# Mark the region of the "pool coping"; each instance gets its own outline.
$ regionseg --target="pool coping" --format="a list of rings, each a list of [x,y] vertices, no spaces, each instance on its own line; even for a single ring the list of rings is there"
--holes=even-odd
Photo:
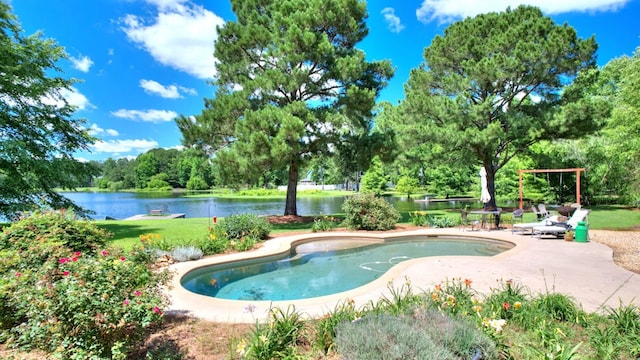
[[[429,289],[440,283],[456,278],[472,280],[472,289],[486,295],[502,281],[509,279],[526,287],[533,294],[555,291],[569,295],[582,305],[587,312],[601,311],[604,306],[618,307],[621,300],[623,304],[637,303],[640,295],[640,275],[617,266],[612,259],[612,250],[605,245],[595,242],[580,243],[546,238],[539,239],[530,235],[512,234],[510,230],[488,231],[463,231],[457,228],[445,229],[420,228],[420,229],[389,233],[336,231],[299,234],[269,239],[258,249],[252,251],[208,257],[200,260],[173,264],[169,268],[172,273],[168,294],[171,304],[168,311],[173,312],[187,313],[195,317],[217,322],[250,323],[265,319],[273,307],[285,309],[293,305],[297,311],[307,317],[318,317],[332,311],[342,302],[352,301],[359,307],[385,296],[391,296],[389,288],[397,288],[409,280],[414,290]],[[369,237],[378,238],[399,237],[411,235],[448,236],[497,240],[513,243],[514,247],[500,254],[488,257],[476,256],[440,256],[408,260],[397,264],[379,278],[361,287],[336,294],[308,299],[284,301],[248,301],[219,299],[190,292],[181,286],[180,279],[187,273],[199,267],[259,257],[266,257],[287,252],[298,243],[312,239],[331,237]]]

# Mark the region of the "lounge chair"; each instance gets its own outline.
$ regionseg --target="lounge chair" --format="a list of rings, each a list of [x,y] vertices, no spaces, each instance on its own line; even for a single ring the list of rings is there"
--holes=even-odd
[[[553,215],[549,217],[540,221],[535,222],[523,223],[514,223],[512,226],[512,233],[519,231],[524,232],[528,229],[532,235],[533,233],[533,228],[539,226],[543,226],[552,223],[557,223],[560,217]]]
[[[541,202],[538,206],[539,212],[542,218],[548,218],[550,215],[549,211],[547,210],[545,205],[542,203]]]
[[[538,209],[535,205],[531,205],[531,209],[534,214],[535,214],[537,219],[540,220],[544,218]]]
[[[589,210],[583,209],[577,209],[573,214],[570,219],[565,222],[555,222],[547,220],[547,224],[543,225],[534,226],[532,230],[532,234],[537,234],[539,239],[543,234],[552,234],[556,236],[556,237],[564,233],[569,230],[573,230],[577,227],[579,222],[585,221],[589,213]]]

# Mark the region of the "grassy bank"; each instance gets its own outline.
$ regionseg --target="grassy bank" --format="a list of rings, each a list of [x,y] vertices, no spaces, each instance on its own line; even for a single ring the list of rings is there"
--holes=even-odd
[[[187,243],[191,240],[198,239],[208,236],[208,227],[212,225],[212,220],[207,218],[185,218],[183,219],[161,220],[143,220],[133,221],[121,220],[97,221],[98,225],[114,234],[112,241],[114,245],[128,248],[138,244],[140,235],[151,233],[161,235],[165,241],[177,244]],[[616,206],[601,206],[592,208],[589,218],[589,228],[594,229],[619,230],[633,230],[640,225],[640,210],[632,209]],[[280,233],[290,231],[311,231],[312,223],[293,223],[291,224],[273,224],[272,233]],[[456,220],[460,218],[459,210],[432,210],[425,213],[437,216],[445,216]],[[525,213],[524,222],[535,221],[535,216],[531,213]],[[401,223],[410,223],[409,213],[403,213]],[[336,214],[334,216],[339,217],[343,214]]]

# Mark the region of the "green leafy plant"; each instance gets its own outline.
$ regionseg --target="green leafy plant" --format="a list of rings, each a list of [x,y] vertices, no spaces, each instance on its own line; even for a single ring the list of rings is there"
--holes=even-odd
[[[263,240],[267,238],[271,229],[271,226],[267,220],[263,217],[259,217],[254,214],[235,214],[226,217],[219,220],[217,225],[219,231],[223,232],[229,240],[240,239],[246,236],[252,236],[258,239]]]
[[[413,225],[418,226],[423,226],[427,225],[427,214],[425,211],[421,211],[415,210],[417,211],[409,212],[409,214],[410,220]]]
[[[457,221],[449,217],[445,216],[440,216],[434,215],[430,214],[432,215],[427,215],[426,220],[427,225],[433,228],[443,228],[454,227],[458,225]]]
[[[60,220],[60,214],[50,213],[35,218],[21,220],[4,230],[3,237],[12,238],[15,230],[19,238],[25,234],[25,222],[33,225],[30,230],[36,240],[20,244],[10,241],[3,241],[0,251],[3,260],[0,264],[0,296],[1,303],[0,328],[0,340],[25,348],[39,348],[66,359],[123,359],[149,327],[159,322],[167,300],[162,289],[167,280],[167,273],[160,271],[152,271],[148,264],[138,261],[140,249],[127,253],[119,249],[102,249],[96,253],[92,251],[98,241],[80,244],[89,250],[85,252],[76,250],[78,242],[66,240],[63,234],[76,234],[75,226],[92,235],[91,225],[80,221],[63,221],[53,237],[49,228],[36,226]]]
[[[248,343],[243,341],[239,344],[238,351],[240,355],[250,359],[288,359],[293,358],[297,352],[296,346],[302,345],[303,339],[303,331],[305,324],[300,314],[296,310],[294,306],[290,306],[285,310],[278,308],[271,308],[269,319],[266,324],[257,323],[253,331],[251,339]]]
[[[325,215],[321,217],[314,218],[314,222],[311,228],[312,232],[325,231],[329,231],[335,228],[336,226],[336,222],[334,218],[326,215]]]
[[[370,194],[365,194],[348,197],[343,204],[342,208],[345,212],[345,224],[349,229],[360,230],[389,230],[395,228],[396,223],[401,219],[400,213],[388,202],[383,199]]]
[[[435,286],[433,290],[430,291],[429,306],[436,308],[440,311],[453,315],[468,315],[480,312],[483,309],[479,305],[478,295],[471,287],[472,281],[469,279],[453,278],[455,279],[448,279],[444,282]]]
[[[325,355],[334,349],[337,328],[341,323],[353,321],[362,316],[362,312],[356,309],[353,300],[348,300],[338,304],[333,311],[327,314],[315,322],[314,326],[315,330],[314,337],[314,343]]]

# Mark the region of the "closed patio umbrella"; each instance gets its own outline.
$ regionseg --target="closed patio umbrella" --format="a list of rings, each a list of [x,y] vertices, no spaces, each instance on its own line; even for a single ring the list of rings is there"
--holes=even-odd
[[[491,200],[491,196],[488,190],[486,174],[486,169],[482,166],[479,173],[480,174],[481,182],[481,192],[480,201],[485,204]]]

